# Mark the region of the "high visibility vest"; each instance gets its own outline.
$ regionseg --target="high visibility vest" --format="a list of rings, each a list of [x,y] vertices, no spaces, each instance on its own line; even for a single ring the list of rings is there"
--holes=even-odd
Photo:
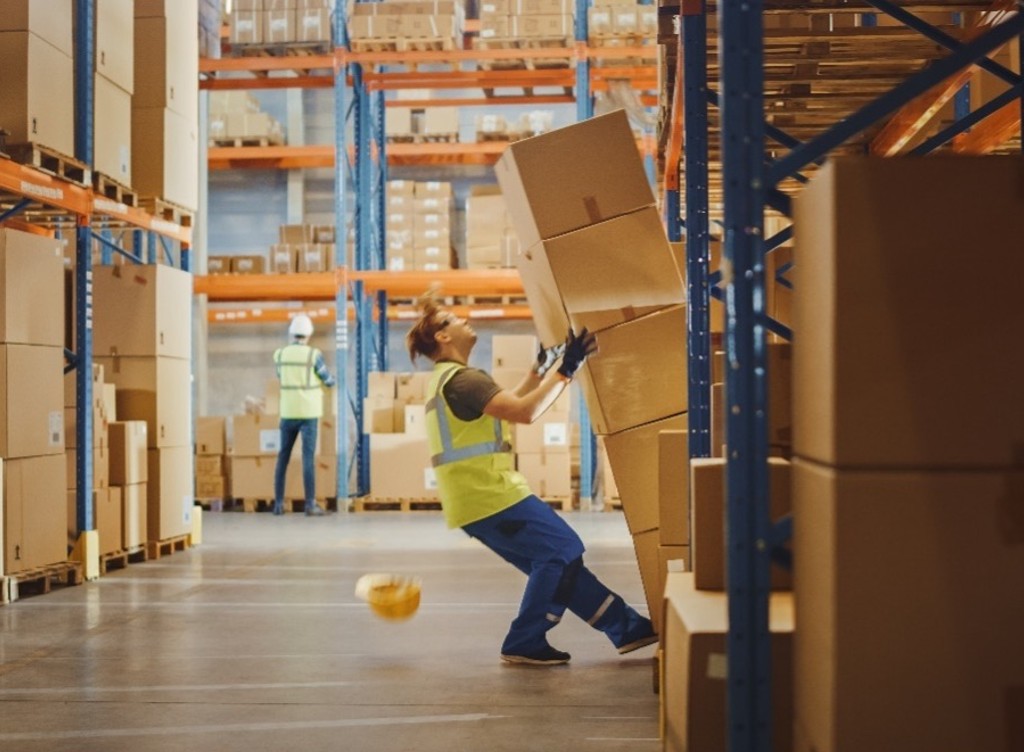
[[[426,429],[431,461],[435,471],[439,495],[448,528],[460,527],[490,516],[515,504],[530,495],[531,491],[525,478],[515,470],[508,422],[485,415],[471,421],[460,420],[451,410],[443,396],[443,387],[463,366],[449,362],[436,364],[428,387],[426,411]]]
[[[274,353],[274,361],[277,367],[280,383],[280,417],[285,418],[301,419],[322,417],[322,399],[321,382],[315,371],[315,365],[320,354],[319,350],[308,345],[294,343],[279,349]]]

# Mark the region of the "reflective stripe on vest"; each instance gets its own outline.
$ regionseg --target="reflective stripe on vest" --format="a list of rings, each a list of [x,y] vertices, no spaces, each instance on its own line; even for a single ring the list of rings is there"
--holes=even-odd
[[[432,456],[431,461],[433,467],[439,466],[488,454],[512,451],[511,443],[503,441],[501,419],[492,418],[495,436],[494,441],[482,442],[458,448],[453,447],[451,430],[442,395],[443,387],[459,368],[455,367],[438,381],[435,395],[426,402],[426,410],[435,412],[437,418],[442,448],[441,452]]]

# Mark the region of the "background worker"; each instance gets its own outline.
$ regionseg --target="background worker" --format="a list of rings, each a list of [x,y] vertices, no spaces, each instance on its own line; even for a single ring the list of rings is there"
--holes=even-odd
[[[421,316],[406,337],[411,359],[421,354],[435,363],[427,394],[427,435],[443,511],[449,528],[461,528],[528,576],[518,615],[513,621],[500,651],[503,661],[548,666],[567,663],[572,656],[549,645],[546,633],[559,622],[566,608],[605,634],[622,654],[658,641],[652,624],[599,581],[583,564],[584,544],[577,534],[549,505],[532,494],[525,478],[517,472],[511,448],[509,422],[531,423],[538,419],[566,388],[586,358],[596,350],[595,338],[585,330],[576,336],[571,330],[563,348],[540,349],[535,367],[514,390],[501,389],[486,372],[466,366],[477,338],[469,322],[440,307],[431,296],[421,300]],[[558,369],[552,367],[562,357]]]
[[[274,483],[275,501],[272,514],[281,515],[284,511],[284,492],[287,469],[297,436],[302,436],[302,468],[305,499],[305,515],[310,516],[322,516],[326,511],[315,502],[315,450],[317,438],[318,420],[322,415],[323,400],[321,386],[333,387],[336,382],[327,369],[321,351],[307,344],[313,332],[313,323],[307,315],[299,314],[293,318],[289,326],[290,344],[276,350],[273,357],[280,385],[280,446],[275,469]]]

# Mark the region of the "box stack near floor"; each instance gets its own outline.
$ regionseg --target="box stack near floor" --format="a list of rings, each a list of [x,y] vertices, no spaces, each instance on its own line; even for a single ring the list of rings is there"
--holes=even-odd
[[[111,421],[116,420],[116,386],[106,383],[103,365],[94,364],[92,370],[92,489],[87,498],[92,506],[94,528],[99,531],[101,550],[104,543],[109,544],[117,531],[108,528],[114,517],[108,514],[110,498],[110,439],[109,428]],[[72,546],[81,532],[77,526],[77,457],[79,449],[77,442],[77,396],[76,391],[77,371],[72,371],[64,376],[64,424],[66,447],[67,508],[68,512],[68,542]],[[100,553],[110,553],[108,549]]]
[[[683,282],[659,216],[625,111],[618,111],[510,145],[495,168],[522,249],[516,261],[541,341],[548,346],[563,341],[570,326],[578,333],[585,327],[596,334],[598,354],[587,361],[579,375],[595,433],[602,435],[633,540],[649,605],[655,613],[663,596],[658,591],[658,435],[661,430],[686,428],[687,391],[686,326]]]
[[[161,541],[184,535],[191,531],[193,465],[191,407],[191,322],[180,314],[191,307],[192,275],[169,266],[136,266],[99,267],[94,270],[94,360],[103,366],[106,380],[116,385],[117,417],[124,421],[146,421],[148,449],[147,486],[147,541]]]
[[[59,244],[52,239],[0,228],[0,457],[2,461],[3,573],[12,574],[67,560],[67,520],[63,418],[63,363],[64,319],[63,266]]]
[[[124,550],[129,551],[137,550],[147,541],[148,507],[147,487],[148,481],[148,427],[146,422],[141,420],[114,420],[108,423],[109,447],[109,499],[112,515],[111,528],[106,528],[97,514],[101,554]]]
[[[1001,750],[1020,747],[1024,656],[1019,637],[1024,631],[1024,527],[1024,410],[1019,377],[1024,368],[1020,280],[1024,271],[1019,240],[1024,234],[1024,166],[1018,156],[940,157],[925,160],[835,159],[824,166],[796,200],[794,391],[794,586],[797,624],[795,666],[795,750]],[[984,264],[976,275],[963,272],[972,250]],[[946,212],[955,222],[935,221]]]
[[[381,499],[437,500],[436,481],[427,444],[425,420],[426,386],[431,376],[430,372],[397,373],[393,372],[370,372],[369,377],[368,396],[364,402],[364,431],[369,434],[370,448],[370,490],[373,497]]]
[[[226,418],[222,416],[205,416],[196,418],[195,441],[195,462],[196,474],[195,495],[197,500],[210,501],[223,501],[228,495],[227,464]]]

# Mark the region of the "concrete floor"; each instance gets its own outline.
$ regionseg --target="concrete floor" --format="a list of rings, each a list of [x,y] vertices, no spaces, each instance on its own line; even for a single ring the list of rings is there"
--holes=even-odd
[[[362,513],[315,519],[297,515],[205,513],[203,546],[115,571],[98,580],[0,606],[0,748],[6,752],[180,751],[347,750],[374,752],[553,751],[651,752],[658,749],[658,700],[651,687],[654,646],[620,657],[606,639],[570,614],[550,635],[552,644],[573,654],[571,665],[545,668],[505,665],[498,658],[500,644],[522,592],[524,577],[459,531],[447,531],[439,513]],[[587,564],[609,585],[646,613],[638,570],[624,522],[619,513],[575,512],[566,516],[588,544]],[[375,570],[419,575],[423,580],[423,602],[417,615],[408,622],[384,622],[352,595],[357,577]]]

